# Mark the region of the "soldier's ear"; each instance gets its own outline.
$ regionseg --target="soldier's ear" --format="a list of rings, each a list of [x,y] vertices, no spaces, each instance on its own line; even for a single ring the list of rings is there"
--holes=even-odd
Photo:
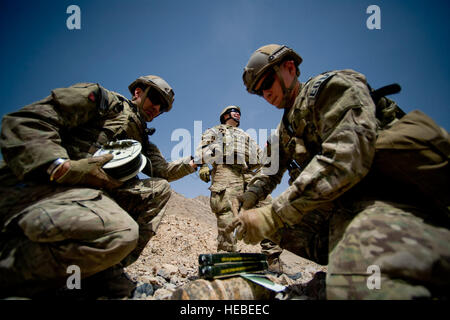
[[[142,95],[143,91],[140,87],[136,87],[134,93],[134,98],[138,98]]]
[[[294,72],[292,73],[296,73],[296,68],[295,64],[293,60],[285,60],[282,64],[282,66],[286,68],[289,72],[289,73]]]

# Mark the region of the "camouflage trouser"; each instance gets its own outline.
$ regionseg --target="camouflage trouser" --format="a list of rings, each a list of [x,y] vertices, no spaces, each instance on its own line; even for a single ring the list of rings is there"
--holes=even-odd
[[[328,261],[329,221],[332,211],[328,208],[321,209],[317,209],[311,212],[306,213],[299,224],[292,226],[286,226],[278,231],[276,235],[273,236],[273,241],[279,244],[280,247],[298,255],[304,258],[315,262],[322,265],[326,265]]]
[[[227,166],[223,166],[219,165],[214,172],[212,186],[210,187],[211,193],[210,203],[211,209],[215,214],[217,219],[218,234],[217,241],[218,245],[216,249],[234,253],[237,249],[237,243],[232,233],[225,232],[225,228],[230,224],[234,217],[231,208],[231,203],[234,198],[244,193],[247,180],[249,180],[250,176],[245,175],[236,170],[231,169]],[[282,253],[281,248],[270,240],[264,240],[261,242],[262,252],[270,257],[276,258]],[[271,203],[272,199],[269,194],[267,198],[257,204],[256,207],[268,205]]]
[[[122,263],[126,266],[136,261],[142,251],[150,239],[154,236],[165,213],[166,205],[170,198],[171,192],[170,184],[165,179],[159,178],[152,178],[143,180],[134,179],[112,193],[114,200],[130,215],[135,219],[139,227],[139,239],[135,249]]]
[[[220,188],[216,187],[211,189],[210,205],[212,212],[216,214],[218,231],[217,240],[217,251],[221,250],[231,252],[235,252],[237,249],[237,244],[232,233],[225,232],[225,228],[230,224],[234,217],[231,208],[231,200],[243,193],[243,183],[231,186]]]
[[[81,278],[85,278],[119,264],[125,266],[137,256],[155,231],[159,222],[149,221],[160,212],[170,196],[170,188],[168,182],[162,179],[149,179],[147,180],[130,182],[114,193],[118,198],[117,202],[103,191],[85,188],[54,187],[51,193],[47,194],[20,210],[2,227],[0,247],[0,296],[20,295],[29,296],[50,289],[64,286],[69,276],[67,267],[74,265],[80,268]],[[5,210],[15,210],[9,197],[9,203],[0,202],[0,214]],[[20,200],[16,207],[22,206]],[[129,209],[129,214],[123,209]]]
[[[307,214],[298,225],[281,229],[278,233],[281,247],[312,261],[324,265],[328,264],[326,283],[327,299],[405,299],[434,297],[444,295],[450,284],[450,230],[437,227],[423,221],[420,217],[423,214],[413,207],[380,201],[368,201],[358,202],[350,208],[340,209],[331,214],[331,212],[317,210]]]
[[[450,287],[450,231],[425,222],[420,216],[424,215],[413,207],[380,201],[373,201],[362,204],[362,209],[347,227],[342,237],[330,254],[326,285],[327,285],[327,299],[405,299],[439,297],[449,296],[448,291]]]

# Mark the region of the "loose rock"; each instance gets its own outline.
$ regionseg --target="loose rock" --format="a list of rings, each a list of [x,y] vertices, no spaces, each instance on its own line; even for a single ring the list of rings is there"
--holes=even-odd
[[[192,199],[188,199],[172,190],[172,196],[167,205],[166,213],[161,222],[156,234],[149,242],[138,260],[133,264],[127,267],[126,271],[133,280],[151,284],[154,290],[153,295],[144,297],[140,299],[166,300],[170,298],[174,290],[198,278],[198,255],[204,253],[215,253],[217,246],[217,235],[216,216],[210,211],[209,197],[202,196]],[[281,258],[283,265],[283,270],[285,274],[273,279],[278,283],[288,285],[299,292],[304,284],[310,281],[318,271],[327,271],[326,267],[318,265],[313,262],[297,256],[287,251],[283,251]],[[258,245],[254,246],[239,242],[238,247],[241,252],[260,252],[262,248]]]

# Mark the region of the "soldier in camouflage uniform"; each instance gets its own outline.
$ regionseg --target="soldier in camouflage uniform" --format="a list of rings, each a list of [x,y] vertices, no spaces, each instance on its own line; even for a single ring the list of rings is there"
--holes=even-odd
[[[128,87],[133,97],[131,101],[119,94],[105,89],[98,84],[84,83],[53,90],[50,96],[3,117],[0,144],[4,159],[0,167],[0,238],[0,296],[12,295],[33,296],[64,286],[69,275],[67,271],[70,265],[79,266],[83,280],[81,289],[92,288],[100,295],[129,295],[136,286],[124,276],[123,267],[135,261],[151,237],[155,234],[171,193],[169,182],[180,178],[195,171],[196,166],[191,158],[167,163],[154,143],[149,142],[146,123],[172,108],[174,93],[171,87],[162,78],[155,76],[139,77]],[[123,183],[106,174],[101,166],[113,158],[110,154],[97,157],[91,157],[103,144],[120,139],[133,139],[142,143],[142,153],[148,160],[143,172],[151,178],[141,180],[136,177]]]
[[[256,50],[250,58],[243,75],[244,83],[250,93],[257,94],[276,107],[285,111],[277,130],[277,137],[271,141],[271,149],[279,151],[279,171],[275,174],[267,175],[264,167],[252,180],[242,198],[243,209],[227,230],[237,228],[237,237],[253,244],[264,238],[272,239],[283,248],[323,265],[328,264],[326,290],[328,299],[401,299],[447,297],[450,282],[449,179],[450,140],[448,133],[418,110],[405,115],[393,101],[384,97],[383,90],[371,90],[363,74],[350,70],[330,71],[317,76],[304,83],[298,82],[299,68],[302,58],[289,47],[277,45],[267,45]],[[256,200],[263,198],[273,190],[287,169],[291,175],[291,185],[268,206],[251,210]]]
[[[248,134],[238,127],[240,123],[241,111],[238,106],[227,106],[220,114],[220,125],[208,129],[203,133],[201,142],[196,152],[196,162],[203,164],[199,171],[199,177],[208,184],[212,176],[210,205],[217,218],[218,233],[217,242],[217,251],[237,252],[237,244],[232,232],[225,232],[225,228],[232,222],[233,216],[231,200],[244,193],[250,180],[261,167],[262,151],[258,145]],[[279,271],[281,267],[279,259],[282,250],[269,240],[263,240],[261,244],[262,250],[268,257],[269,263],[274,271]],[[268,195],[256,205],[263,206],[271,203],[271,197]],[[209,165],[213,166],[210,172]]]

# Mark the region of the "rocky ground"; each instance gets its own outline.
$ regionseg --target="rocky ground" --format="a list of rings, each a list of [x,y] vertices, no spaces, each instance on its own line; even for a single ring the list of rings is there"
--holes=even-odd
[[[166,214],[160,225],[156,236],[152,238],[138,260],[127,268],[127,272],[133,280],[152,284],[154,290],[152,295],[144,296],[140,299],[153,300],[166,300],[171,298],[173,292],[177,289],[184,286],[198,278],[198,255],[205,253],[215,253],[217,246],[216,242],[217,232],[215,215],[211,212],[208,197],[202,196],[193,199],[189,199],[173,191],[172,196],[168,203]],[[277,283],[288,286],[290,292],[289,297],[306,298],[318,298],[311,294],[305,295],[305,284],[313,279],[314,275],[323,276],[319,271],[326,272],[326,267],[318,265],[309,260],[303,259],[285,250],[281,256],[283,274],[272,278]],[[260,245],[253,246],[240,242],[238,246],[242,252],[260,252]],[[287,298],[289,295],[277,295],[278,298]]]

